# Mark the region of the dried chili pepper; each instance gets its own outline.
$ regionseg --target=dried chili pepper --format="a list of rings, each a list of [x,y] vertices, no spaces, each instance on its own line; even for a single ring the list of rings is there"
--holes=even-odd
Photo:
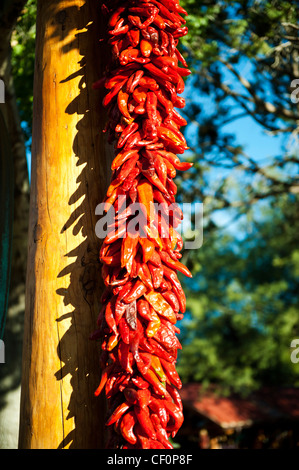
[[[186,20],[181,16],[187,14],[177,0],[129,0],[125,3],[114,0],[104,7],[108,16],[107,43],[111,50],[111,61],[103,77],[94,84],[95,89],[103,87],[108,91],[102,102],[108,108],[108,120],[105,130],[108,134],[108,143],[115,145],[115,157],[111,165],[112,177],[104,202],[106,213],[113,207],[114,213],[113,223],[109,222],[107,233],[100,251],[100,258],[105,289],[101,300],[102,306],[97,322],[98,328],[91,337],[100,341],[102,376],[95,395],[105,391],[108,405],[107,428],[111,431],[107,447],[130,449],[171,449],[170,437],[174,436],[183,422],[183,412],[179,392],[181,382],[176,370],[177,351],[181,348],[176,321],[183,317],[186,307],[186,298],[176,272],[192,277],[190,271],[179,261],[183,245],[182,238],[175,229],[181,223],[182,214],[179,208],[173,206],[177,189],[173,180],[177,171],[188,171],[193,164],[179,160],[178,154],[182,154],[188,147],[180,128],[188,123],[174,108],[184,108],[185,100],[178,95],[184,90],[184,78],[190,74],[185,59],[177,48],[179,38],[187,34]],[[134,227],[135,203],[141,204],[144,217]]]

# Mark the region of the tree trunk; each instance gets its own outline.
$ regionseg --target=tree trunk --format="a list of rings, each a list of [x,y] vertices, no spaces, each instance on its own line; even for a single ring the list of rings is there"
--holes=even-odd
[[[103,420],[105,411],[104,400],[93,397],[100,378],[98,345],[88,337],[96,328],[96,321],[100,308],[100,298],[103,288],[100,271],[99,256],[100,241],[95,235],[95,208],[103,199],[109,182],[112,151],[105,143],[103,130],[105,117],[101,104],[101,94],[92,90],[92,83],[100,78],[105,65],[104,52],[99,40],[103,27],[99,2],[80,0],[38,0],[36,63],[34,93],[31,199],[30,203],[29,244],[27,275],[19,447],[36,449],[73,448],[104,448]]]

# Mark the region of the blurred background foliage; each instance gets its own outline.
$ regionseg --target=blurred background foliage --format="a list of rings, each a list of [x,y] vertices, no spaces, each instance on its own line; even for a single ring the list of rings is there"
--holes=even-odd
[[[296,2],[272,1],[209,1],[183,0],[182,4],[189,13],[187,20],[189,34],[182,40],[182,51],[193,71],[186,88],[187,105],[184,112],[188,125],[185,131],[190,149],[187,154],[196,165],[178,180],[180,202],[204,202],[204,240],[201,249],[185,251],[184,260],[194,275],[191,282],[182,279],[187,295],[188,312],[181,324],[183,350],[179,356],[178,369],[184,381],[195,381],[218,384],[224,392],[236,391],[245,394],[264,385],[299,385],[299,366],[290,361],[290,341],[299,335],[299,306],[298,302],[299,276],[299,185],[298,174],[299,152],[298,143],[299,93],[291,99],[295,79],[299,79],[299,42],[298,13]]]
[[[179,355],[178,369],[183,381],[195,380],[207,384],[218,384],[225,391],[249,392],[263,385],[299,385],[299,366],[290,362],[290,344],[292,339],[299,336],[299,307],[298,302],[299,282],[299,211],[298,150],[299,92],[292,100],[293,81],[299,78],[299,65],[298,10],[295,1],[239,1],[181,0],[181,4],[189,13],[187,20],[189,34],[182,39],[181,50],[193,72],[186,82],[186,108],[181,112],[189,123],[184,131],[190,147],[185,156],[194,162],[194,167],[185,174],[177,176],[178,202],[200,202],[204,204],[204,245],[198,250],[185,250],[183,260],[194,274],[191,281],[181,278],[187,295],[187,313],[180,325],[183,348]],[[30,145],[32,123],[32,98],[34,61],[36,0],[29,0],[18,20],[12,36],[12,67],[19,110],[28,149]],[[248,144],[244,146],[244,135]]]
[[[36,23],[36,0],[28,0],[19,18],[13,31],[11,40],[12,52],[12,74],[14,78],[18,106],[23,129],[25,135],[27,147],[30,145],[32,132],[32,116],[33,94],[34,65],[35,61],[35,45]]]

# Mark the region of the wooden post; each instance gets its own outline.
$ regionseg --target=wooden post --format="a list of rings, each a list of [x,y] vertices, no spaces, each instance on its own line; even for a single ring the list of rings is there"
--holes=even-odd
[[[100,4],[92,0],[38,0],[38,7],[32,159],[32,172],[28,261],[20,423],[19,445],[20,449],[91,448],[103,448],[104,401],[93,396],[100,380],[99,359],[99,346],[88,337],[96,328],[96,320],[99,312],[102,287],[99,260],[100,241],[95,234],[95,207],[102,201],[109,183],[112,151],[105,143],[103,130],[105,118],[100,93],[92,90],[92,83],[100,78],[105,65],[105,51],[98,40],[103,29]]]

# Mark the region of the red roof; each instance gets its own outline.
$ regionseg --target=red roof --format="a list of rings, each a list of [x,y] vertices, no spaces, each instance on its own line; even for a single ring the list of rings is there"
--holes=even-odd
[[[270,406],[275,409],[287,416],[293,419],[299,419],[299,388],[285,387],[283,388],[265,388],[260,391],[257,396],[260,402],[266,402]]]
[[[252,425],[255,421],[268,421],[275,418],[299,418],[299,389],[292,388],[284,389],[264,389],[260,392],[256,393],[249,398],[244,399],[240,397],[234,396],[227,397],[219,396],[213,391],[202,391],[200,384],[193,383],[184,385],[180,392],[183,403],[190,406],[199,413],[224,428],[244,427]]]

